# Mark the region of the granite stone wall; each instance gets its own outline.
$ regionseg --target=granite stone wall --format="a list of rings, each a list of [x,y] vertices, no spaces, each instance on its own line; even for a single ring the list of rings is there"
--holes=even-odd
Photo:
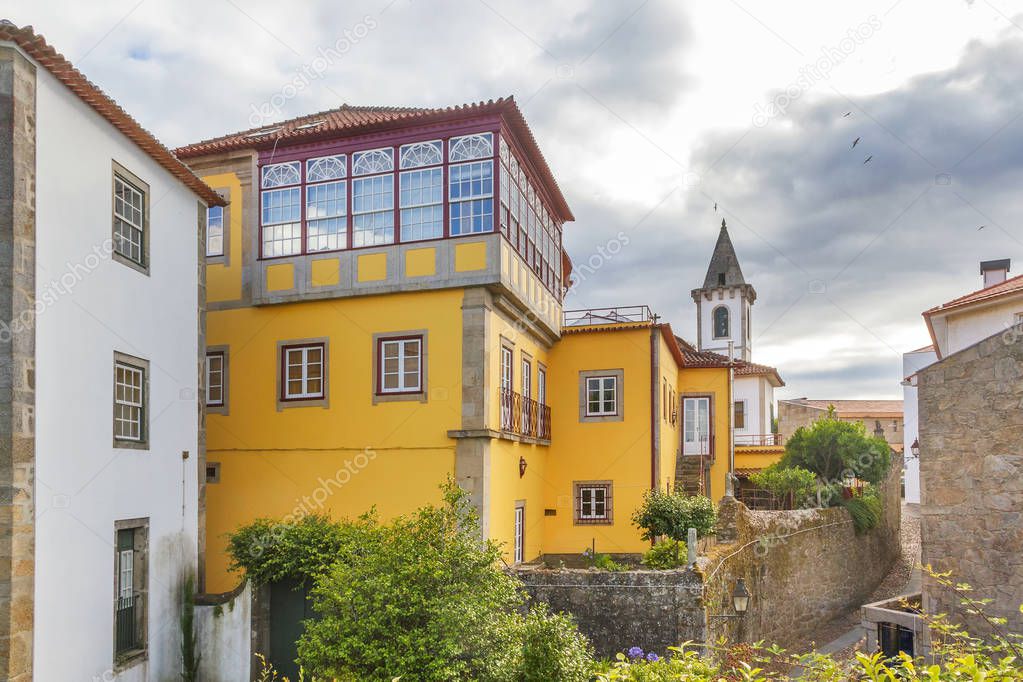
[[[663,655],[669,646],[675,646],[684,641],[704,641],[705,631],[702,603],[702,579],[698,572],[689,570],[612,572],[577,569],[548,570],[527,568],[517,572],[531,597],[549,604],[553,611],[570,613],[575,617],[580,629],[592,642],[599,656],[614,658],[615,654],[635,646]]]
[[[1023,327],[1018,327],[986,339],[919,372],[920,475],[921,481],[921,537],[923,562],[940,571],[952,571],[954,581],[970,583],[976,597],[993,599],[989,612],[1009,619],[1008,630],[1023,633],[1023,614],[1018,610],[1023,601]],[[923,609],[928,613],[954,613],[977,635],[991,632],[987,622],[964,615],[957,598],[925,576]]]

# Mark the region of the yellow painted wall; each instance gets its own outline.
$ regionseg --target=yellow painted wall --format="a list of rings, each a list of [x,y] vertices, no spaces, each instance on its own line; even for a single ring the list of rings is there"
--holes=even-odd
[[[710,394],[714,395],[713,408],[714,458],[710,478],[710,497],[716,504],[725,492],[725,481],[729,463],[729,431],[730,423],[728,385],[728,370],[723,368],[684,368],[679,374],[679,391],[682,397],[687,393],[696,394]],[[680,397],[680,410],[682,409]]]
[[[546,553],[579,553],[595,542],[597,552],[642,552],[649,548],[629,519],[641,501],[643,492],[649,489],[651,476],[650,396],[650,328],[637,328],[623,331],[600,331],[566,334],[551,350],[549,403],[552,411],[552,445],[545,471],[545,503],[547,508],[556,509],[556,516],[544,517]],[[585,423],[579,422],[579,371],[622,368],[624,372],[624,421]],[[575,525],[573,481],[613,480],[613,525]]]
[[[220,189],[225,188],[229,190],[229,225],[225,226],[225,240],[228,244],[228,265],[214,263],[207,266],[207,301],[213,302],[238,300],[241,296],[242,284],[242,233],[243,201],[240,181],[234,173],[224,173],[203,177],[204,181],[213,188]]]
[[[207,461],[221,463],[221,483],[207,485],[207,589],[213,593],[233,588],[240,576],[228,574],[224,534],[256,518],[321,513],[338,517],[358,515],[375,505],[385,519],[439,499],[439,486],[454,469],[454,442],[445,432],[461,423],[462,290],[453,289],[208,312],[208,344],[229,346],[228,416],[213,414],[207,416]],[[428,401],[373,403],[372,340],[373,333],[426,329]],[[302,407],[277,410],[277,341],[321,337],[329,338],[328,377],[330,408]]]
[[[662,401],[657,412],[660,430],[659,449],[660,473],[659,471],[658,487],[663,490],[674,488],[676,458],[681,446],[681,407],[677,401],[679,367],[663,336],[658,333],[659,353],[659,373],[658,400]],[[676,417],[673,424],[671,410],[673,403],[676,410]]]

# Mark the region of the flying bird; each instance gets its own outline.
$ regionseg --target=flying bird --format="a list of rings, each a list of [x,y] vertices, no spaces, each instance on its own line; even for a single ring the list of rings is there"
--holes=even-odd
[[[842,116],[843,118],[848,117],[850,116],[852,112],[850,111],[846,111]]]
[[[978,231],[985,229],[986,225],[981,225],[978,229]]]
[[[717,202],[714,202],[713,209],[716,213],[718,207]]]
[[[864,160],[863,164],[865,164],[869,163],[872,159],[872,155],[870,155]]]
[[[853,142],[851,148],[851,149],[856,147],[859,142],[861,138],[859,137],[857,137]]]

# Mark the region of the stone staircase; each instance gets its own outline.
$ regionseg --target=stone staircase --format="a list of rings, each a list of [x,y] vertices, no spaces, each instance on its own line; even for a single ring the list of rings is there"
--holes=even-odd
[[[675,489],[684,491],[686,495],[697,495],[703,493],[703,470],[705,458],[701,456],[678,455],[676,464],[675,481]]]

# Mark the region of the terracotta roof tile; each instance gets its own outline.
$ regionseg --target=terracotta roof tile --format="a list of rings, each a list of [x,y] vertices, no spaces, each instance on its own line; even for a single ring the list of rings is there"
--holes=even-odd
[[[696,368],[711,368],[728,367],[729,363],[727,356],[709,351],[701,351],[681,337],[675,337],[685,360],[685,367]],[[759,376],[763,375],[772,377],[776,380],[777,386],[784,386],[785,384],[776,368],[756,363],[739,360],[735,364],[735,376]]]
[[[416,125],[463,119],[468,117],[495,114],[501,115],[521,145],[531,165],[547,188],[554,209],[564,221],[572,221],[574,217],[513,96],[489,101],[442,108],[427,108],[343,105],[337,108],[307,115],[186,145],[175,150],[179,158],[187,159],[238,149],[261,149],[288,144],[306,143],[341,136],[352,136]]]
[[[1005,281],[970,293],[925,311],[923,315],[927,316],[950,309],[964,306],[1023,291],[1023,275],[1018,275]]]
[[[225,201],[199,178],[183,163],[113,100],[82,74],[61,54],[48,44],[42,36],[36,34],[31,26],[19,27],[8,21],[0,21],[0,40],[13,42],[83,101],[92,108],[154,160],[210,205],[226,205]]]

